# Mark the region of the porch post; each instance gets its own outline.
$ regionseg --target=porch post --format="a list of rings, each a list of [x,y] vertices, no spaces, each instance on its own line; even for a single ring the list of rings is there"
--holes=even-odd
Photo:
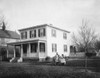
[[[23,56],[23,44],[21,44],[21,59]]]
[[[70,45],[67,46],[68,52],[68,57],[70,54]]]
[[[48,54],[47,49],[47,42],[45,42],[45,58]]]
[[[14,44],[14,59],[16,56],[16,52],[15,54],[16,50],[15,52],[16,46]]]
[[[7,59],[8,57],[9,52],[8,49],[8,43],[7,45]]]
[[[14,57],[11,59],[10,58],[10,62],[13,62],[14,58],[15,60],[16,55],[15,51],[16,52],[15,50],[16,46],[14,44],[14,50],[13,48],[14,53]]]
[[[28,56],[30,54],[31,50],[30,51],[31,47],[30,49],[30,43],[27,45],[29,45],[28,48]]]
[[[38,56],[38,58],[39,58],[40,46],[40,42],[38,42],[37,52]]]

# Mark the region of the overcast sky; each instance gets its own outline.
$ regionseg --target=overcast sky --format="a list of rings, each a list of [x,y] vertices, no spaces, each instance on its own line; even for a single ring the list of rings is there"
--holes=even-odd
[[[100,33],[100,4],[100,0],[0,0],[0,11],[5,17],[7,22],[10,27],[11,30],[17,30],[19,29],[28,27],[41,24],[52,24],[56,27],[57,27],[68,30],[72,32],[76,30],[81,24],[82,19],[90,20],[89,21],[90,26],[94,27],[98,33],[99,31]]]

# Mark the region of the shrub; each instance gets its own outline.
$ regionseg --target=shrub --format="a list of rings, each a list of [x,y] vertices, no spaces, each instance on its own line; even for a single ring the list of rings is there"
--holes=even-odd
[[[45,61],[50,62],[52,62],[53,59],[51,57],[47,56],[45,59]]]
[[[0,51],[0,53],[2,60],[3,61],[7,59],[7,52],[6,48],[1,48]]]
[[[7,52],[6,48],[1,48],[0,50],[0,54],[1,56],[5,56]]]
[[[88,57],[96,56],[96,53],[94,52],[90,52],[92,53],[88,52],[84,54]]]

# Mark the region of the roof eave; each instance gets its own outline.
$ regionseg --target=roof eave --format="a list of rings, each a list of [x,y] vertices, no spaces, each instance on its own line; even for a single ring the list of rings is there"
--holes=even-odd
[[[17,31],[22,31],[34,28],[45,27],[46,26],[54,28],[65,32],[70,33],[70,31],[65,31],[67,30],[62,29],[52,26],[52,24],[48,25],[50,24],[41,24],[43,25],[38,25],[26,28],[20,29]]]

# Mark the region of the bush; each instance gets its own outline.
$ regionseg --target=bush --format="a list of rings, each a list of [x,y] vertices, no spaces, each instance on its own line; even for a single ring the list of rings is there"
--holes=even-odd
[[[7,52],[6,48],[1,48],[0,51],[0,53],[2,60],[3,61],[7,59]]]
[[[53,60],[51,57],[47,56],[45,59],[45,61],[50,62],[54,61]]]
[[[84,54],[88,57],[96,56],[96,53],[94,52],[90,52],[92,53],[88,52]]]
[[[7,52],[6,48],[1,48],[0,50],[0,54],[1,56],[5,56]]]

